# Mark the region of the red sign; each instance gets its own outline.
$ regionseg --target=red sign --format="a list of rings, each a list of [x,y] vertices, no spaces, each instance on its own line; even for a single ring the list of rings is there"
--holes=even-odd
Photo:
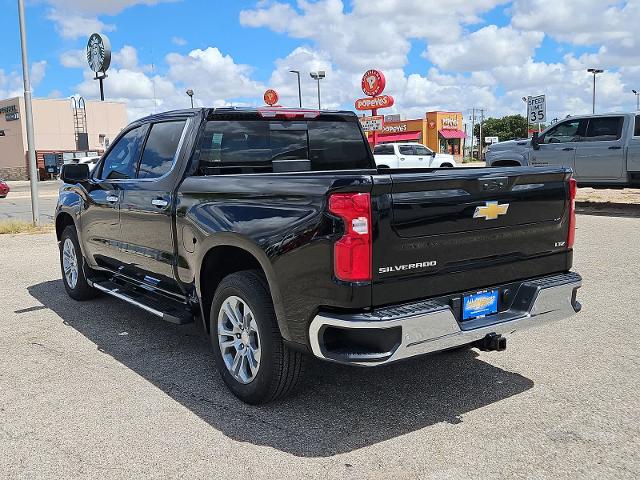
[[[278,101],[279,100],[279,96],[277,92],[276,91],[272,89],[268,89],[264,94],[264,100],[267,105],[271,106],[275,105]]]
[[[394,100],[392,96],[386,95],[381,95],[383,96],[372,97],[361,99],[356,100],[355,104],[355,108],[360,111],[371,110],[390,107],[394,105]]]
[[[364,75],[362,79],[362,90],[364,94],[369,96],[374,97],[381,94],[385,90],[386,82],[385,77],[383,73],[377,70],[368,70]]]

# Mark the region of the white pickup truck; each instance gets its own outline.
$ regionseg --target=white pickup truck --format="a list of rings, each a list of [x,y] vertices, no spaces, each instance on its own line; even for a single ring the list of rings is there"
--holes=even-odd
[[[612,187],[640,186],[640,114],[630,113],[590,115],[571,117],[558,122],[530,140],[516,140],[497,143],[490,146],[486,154],[487,166],[501,167],[508,166],[562,166],[571,167],[579,186]]]
[[[452,155],[436,153],[423,145],[418,143],[389,143],[377,145],[374,149],[374,156],[377,167],[396,169],[399,168],[450,168],[454,167],[456,163]]]

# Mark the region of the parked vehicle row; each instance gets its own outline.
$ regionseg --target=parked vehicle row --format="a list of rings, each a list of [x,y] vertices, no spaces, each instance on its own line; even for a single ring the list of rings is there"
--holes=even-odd
[[[497,143],[490,146],[486,154],[487,165],[495,167],[514,166],[563,166],[571,168],[579,185],[607,187],[640,186],[640,114],[619,114],[593,115],[570,117],[553,125],[530,140],[516,140]]]
[[[307,355],[349,365],[376,366],[427,353],[473,345],[485,350],[505,350],[506,334],[571,316],[581,309],[576,297],[582,278],[571,270],[575,227],[575,185],[569,169],[558,166],[531,168],[378,168],[355,113],[268,108],[251,109],[221,108],[168,112],[134,122],[122,132],[90,174],[88,164],[66,164],[55,218],[64,288],[74,300],[88,300],[101,291],[179,325],[197,321],[210,340],[217,368],[229,389],[243,401],[256,404],[278,399],[292,390],[303,375]]]

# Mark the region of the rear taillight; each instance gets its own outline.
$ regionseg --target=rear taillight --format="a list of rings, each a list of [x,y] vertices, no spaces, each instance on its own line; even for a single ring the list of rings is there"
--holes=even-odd
[[[354,282],[371,281],[372,246],[371,239],[371,218],[370,193],[341,193],[331,195],[329,199],[329,212],[343,219],[345,227],[344,235],[334,244],[334,268],[335,276],[340,280]]]
[[[571,249],[574,245],[575,238],[576,218],[575,205],[577,190],[577,183],[574,178],[570,178],[569,183],[569,222],[567,242],[567,248]]]

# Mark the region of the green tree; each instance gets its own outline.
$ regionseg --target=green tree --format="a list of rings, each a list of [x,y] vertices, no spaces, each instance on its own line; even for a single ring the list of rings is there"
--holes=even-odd
[[[522,138],[527,138],[528,134],[527,127],[527,119],[521,115],[510,115],[500,118],[489,118],[484,121],[482,128],[482,134],[483,138],[489,136],[498,136],[500,141],[504,141]],[[474,134],[477,139],[480,132],[480,125],[476,124],[474,128]]]

